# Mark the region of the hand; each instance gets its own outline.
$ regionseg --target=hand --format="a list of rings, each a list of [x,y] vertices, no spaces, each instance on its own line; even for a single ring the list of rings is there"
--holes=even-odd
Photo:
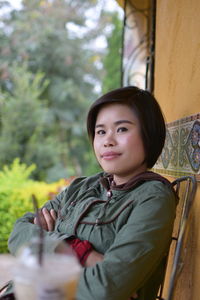
[[[94,250],[92,250],[87,259],[85,263],[85,267],[90,267],[94,266],[97,262],[99,262],[103,261],[104,257],[102,254]],[[127,300],[137,299],[138,296],[137,293],[133,293],[133,295]]]
[[[135,293],[127,300],[131,300],[139,298],[138,297],[137,293]]]
[[[85,267],[90,267],[94,266],[97,262],[99,262],[103,261],[104,257],[102,254],[94,250],[92,250],[87,259],[85,263]],[[137,299],[138,296],[137,293],[133,293],[133,295],[127,300]]]
[[[57,215],[54,209],[52,209],[49,211],[45,208],[41,209],[38,212],[40,220],[40,223],[37,216],[34,219],[33,223],[41,226],[44,230],[48,231],[52,231],[54,230],[55,222],[57,218]]]
[[[104,257],[102,254],[94,250],[93,249],[86,260],[85,265],[85,267],[90,267],[94,266],[97,262],[99,262],[103,261]]]

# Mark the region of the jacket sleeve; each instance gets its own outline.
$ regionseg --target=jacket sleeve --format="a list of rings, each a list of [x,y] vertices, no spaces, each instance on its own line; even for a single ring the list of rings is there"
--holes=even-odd
[[[22,217],[17,220],[14,226],[14,228],[9,238],[8,243],[8,247],[10,251],[11,254],[16,255],[19,249],[24,245],[28,243],[29,243],[32,238],[33,237],[38,236],[39,228],[39,226],[34,224],[33,220],[36,214],[29,212]],[[53,252],[54,249],[60,241],[61,238],[58,233],[54,232],[55,231],[49,232],[44,230],[44,235],[46,240],[48,244],[48,252]],[[57,212],[58,212],[62,198],[66,192],[66,189],[59,194],[55,197],[55,199],[49,201],[42,207],[46,207],[48,210],[53,209]],[[53,243],[50,241],[54,241]]]
[[[39,226],[34,224],[33,220],[36,214],[29,212],[22,217],[17,220],[14,226],[14,228],[9,238],[8,243],[8,247],[11,254],[16,255],[19,249],[25,244],[29,243],[32,238],[38,235]],[[77,194],[80,188],[81,188],[82,182],[86,177],[78,177],[74,181],[52,200],[45,203],[43,207],[46,207],[48,210],[53,209],[58,213],[59,210],[62,206],[62,200],[65,202],[69,201],[72,194]],[[44,230],[45,241],[47,245],[46,251],[50,252],[54,252],[55,248],[60,242],[60,241],[72,236],[68,234],[62,234],[56,230],[49,232]]]
[[[140,289],[151,276],[161,262],[163,258],[167,253],[171,237],[175,214],[176,204],[175,198],[170,190],[166,189],[162,192],[157,191],[150,195],[142,198],[133,209],[126,222],[119,230],[112,245],[104,254],[104,260],[93,267],[85,268],[80,280],[77,297],[78,300],[100,300],[104,299],[115,300],[128,299],[132,294]]]

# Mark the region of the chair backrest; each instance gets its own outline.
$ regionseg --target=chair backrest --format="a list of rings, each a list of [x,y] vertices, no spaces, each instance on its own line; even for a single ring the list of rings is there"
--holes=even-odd
[[[196,193],[197,184],[195,176],[184,176],[179,178],[172,182],[172,186],[173,185],[179,197],[179,202],[177,207],[176,216],[174,224],[174,228],[172,238],[172,242],[170,248],[165,271],[168,275],[167,277],[165,273],[165,276],[163,282],[161,285],[158,295],[156,299],[165,300],[173,300],[173,297],[176,285],[184,265],[184,259],[185,253],[184,249],[188,236],[188,232],[190,228],[191,207]]]

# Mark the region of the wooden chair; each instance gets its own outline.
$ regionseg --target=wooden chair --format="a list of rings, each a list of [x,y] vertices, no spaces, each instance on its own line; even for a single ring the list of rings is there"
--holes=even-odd
[[[172,182],[173,185],[179,197],[179,202],[177,208],[177,212],[175,220],[172,241],[170,248],[166,265],[165,275],[163,282],[161,285],[156,299],[165,300],[175,300],[173,297],[177,283],[184,266],[184,260],[186,253],[186,243],[188,239],[188,233],[190,229],[191,213],[191,208],[196,192],[197,184],[195,176],[184,176],[179,178]],[[166,295],[164,298],[164,294]]]

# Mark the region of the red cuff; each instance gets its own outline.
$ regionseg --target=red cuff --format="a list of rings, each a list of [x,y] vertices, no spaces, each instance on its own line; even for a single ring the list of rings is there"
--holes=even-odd
[[[93,250],[92,245],[89,241],[85,240],[83,240],[83,241],[77,238],[72,238],[74,239],[68,239],[66,240],[68,244],[69,244],[76,254],[78,259],[82,266],[86,265],[85,264],[86,260],[91,252]]]

